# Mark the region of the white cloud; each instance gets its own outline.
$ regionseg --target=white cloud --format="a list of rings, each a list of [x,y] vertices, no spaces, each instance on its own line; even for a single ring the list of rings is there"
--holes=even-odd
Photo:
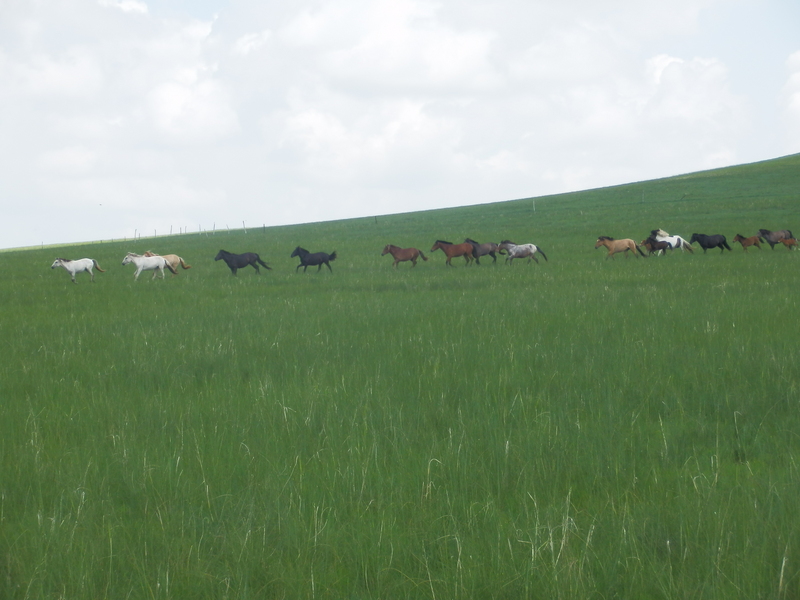
[[[712,53],[679,52],[672,41],[705,35],[703,11],[723,10],[741,0],[677,0],[669,5],[620,0],[547,2],[534,0],[465,0],[460,4],[418,0],[341,0],[334,2],[271,3],[248,0],[224,5],[215,19],[161,18],[153,6],[137,0],[54,1],[46,6],[19,2],[0,6],[0,93],[7,116],[0,119],[0,156],[6,174],[0,184],[0,197],[33,207],[83,204],[121,211],[101,224],[113,231],[98,233],[99,225],[75,225],[66,239],[60,217],[35,230],[49,229],[52,240],[105,238],[138,228],[168,228],[169,222],[218,223],[225,219],[282,223],[507,199],[679,173],[739,161],[748,136],[748,102],[730,89],[731,65]],[[789,62],[789,78],[781,96],[786,131],[800,140],[800,56]],[[169,203],[170,215],[139,225],[137,213],[124,208],[144,200]],[[25,244],[25,227],[19,226],[11,245]]]
[[[124,12],[129,13],[148,14],[148,7],[146,3],[135,0],[98,0],[98,5],[105,7],[111,7],[116,8]]]

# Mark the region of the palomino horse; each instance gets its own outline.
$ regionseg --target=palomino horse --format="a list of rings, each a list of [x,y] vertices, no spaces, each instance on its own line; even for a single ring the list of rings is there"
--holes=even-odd
[[[785,238],[780,240],[780,244],[781,243],[790,251],[791,251],[793,247],[797,247],[798,245],[798,241],[794,238]]]
[[[160,255],[168,261],[172,267],[177,273],[177,269],[180,265],[184,270],[192,268],[186,263],[183,258],[177,255],[173,254],[169,254],[167,255]],[[148,250],[144,254],[145,257],[159,256],[159,255]]]
[[[221,249],[215,257],[215,261],[223,260],[230,269],[233,275],[237,275],[237,269],[249,266],[253,266],[257,273],[260,274],[259,264],[270,270],[272,269],[264,262],[260,258],[258,254],[249,252],[241,254],[234,254]]]
[[[638,258],[637,252],[643,256],[645,255],[632,239],[620,239],[618,240],[608,236],[600,236],[597,240],[595,247],[595,249],[604,246],[607,248],[608,252],[606,259],[611,258],[613,259],[613,255],[617,253],[624,252],[627,259],[628,256],[628,251],[630,251]]]
[[[783,239],[794,239],[794,236],[790,230],[771,231],[764,229],[759,229],[759,236],[765,241],[770,244],[771,247],[774,251],[774,246]]]
[[[652,255],[655,253],[658,255],[666,255],[666,250],[672,250],[673,246],[668,242],[664,240],[659,241],[655,237],[651,236],[644,240],[638,245],[645,247],[648,251],[648,255]]]
[[[473,254],[476,264],[480,264],[479,259],[481,256],[490,255],[493,259],[493,263],[496,263],[497,258],[495,252],[499,252],[500,249],[498,244],[492,243],[479,243],[467,237],[464,242],[472,244],[473,248]]]
[[[292,253],[290,257],[299,257],[300,263],[296,268],[296,273],[302,265],[305,273],[308,266],[318,266],[318,272],[320,271],[323,264],[327,266],[332,273],[332,269],[329,263],[337,258],[337,254],[336,251],[330,254],[323,252],[311,253],[305,249],[298,246]]]
[[[412,268],[416,266],[417,259],[421,257],[425,261],[429,260],[421,251],[415,248],[400,248],[388,243],[383,250],[381,255],[391,254],[394,259],[393,267],[396,268],[399,262],[408,261],[412,261]]]
[[[693,233],[689,243],[697,241],[706,254],[707,250],[719,247],[723,254],[725,249],[732,251],[726,240],[726,236],[719,234],[709,235]]]
[[[137,268],[134,275],[135,281],[143,270],[153,270],[153,280],[160,271],[161,275],[161,279],[165,279],[164,270],[166,268],[176,275],[177,272],[164,257],[158,256],[147,257],[137,254],[128,252],[122,262],[123,266],[131,263],[135,264]]]
[[[447,258],[446,265],[453,266],[451,263],[452,258],[463,256],[468,266],[474,257],[473,245],[467,242],[459,244],[453,244],[453,243],[441,240],[437,240],[432,247],[430,251],[433,252],[439,249],[441,249]]]
[[[94,275],[93,268],[96,268],[100,272],[105,272],[94,259],[87,258],[72,260],[57,257],[51,266],[51,268],[63,267],[70,274],[72,282],[76,284],[76,273],[87,271],[91,277],[91,281],[94,282]]]
[[[759,236],[753,236],[746,238],[740,234],[736,234],[733,239],[733,242],[739,242],[742,246],[745,252],[751,246],[756,246],[760,251],[761,249],[760,239]]]
[[[662,229],[655,230],[652,230],[650,237],[654,238],[658,241],[664,241],[669,242],[672,248],[680,248],[684,251],[688,251],[689,253],[693,253],[693,249],[687,240],[677,235],[671,235]]]
[[[518,245],[508,240],[503,240],[499,245],[499,251],[507,253],[506,262],[512,265],[515,258],[528,258],[528,264],[533,260],[538,264],[538,260],[535,255],[538,253],[542,255],[546,261],[548,260],[541,248],[531,243]]]

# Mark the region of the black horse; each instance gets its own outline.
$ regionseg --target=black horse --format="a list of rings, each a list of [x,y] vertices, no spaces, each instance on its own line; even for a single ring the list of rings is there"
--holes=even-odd
[[[261,260],[258,254],[249,252],[242,254],[236,254],[230,253],[224,250],[220,250],[216,256],[214,261],[224,260],[227,265],[231,270],[233,275],[237,275],[237,270],[249,265],[253,266],[258,274],[260,274],[259,264],[271,271],[271,268]]]
[[[473,248],[473,255],[477,264],[480,264],[479,259],[481,256],[490,255],[493,259],[493,263],[496,263],[497,258],[495,252],[499,252],[499,245],[495,243],[479,243],[467,237],[464,241],[471,244]]]
[[[725,236],[720,234],[712,235],[693,233],[690,239],[690,244],[694,243],[696,240],[703,249],[705,254],[707,250],[719,247],[723,254],[725,249],[732,251],[726,240]]]
[[[331,255],[323,252],[312,253],[299,246],[292,252],[291,257],[300,257],[300,263],[296,268],[296,272],[302,266],[305,272],[308,266],[318,266],[318,273],[324,263],[332,273],[332,269],[329,263],[337,258],[337,254],[335,250]]]
[[[764,229],[759,229],[759,236],[763,242],[769,243],[772,249],[774,250],[774,246],[779,243],[783,239],[794,239],[794,236],[790,230],[771,231]]]

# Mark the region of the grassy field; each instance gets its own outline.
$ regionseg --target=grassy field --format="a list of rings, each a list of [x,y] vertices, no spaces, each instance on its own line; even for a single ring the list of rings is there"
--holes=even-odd
[[[438,211],[308,225],[4,253],[0,268],[3,339],[0,370],[0,598],[385,598],[475,599],[566,598],[796,598],[800,593],[800,413],[798,403],[800,253],[784,249],[676,254],[661,258],[605,260],[605,249],[593,250],[597,235],[642,239],[657,226],[687,238],[694,232],[754,235],[759,228],[799,230],[800,155],[774,161],[588,192]],[[446,268],[442,253],[426,253],[435,239],[463,240],[467,236],[483,241],[506,239],[542,245],[549,262]],[[181,254],[194,268],[155,282],[120,264],[125,252],[149,250]],[[48,269],[56,255],[94,257],[107,272],[71,283],[65,271]],[[259,252],[274,271],[241,270],[236,278],[214,256],[219,249]],[[297,273],[290,253],[298,243],[312,251],[339,252],[332,271]],[[420,247],[431,260],[394,271],[380,251],[386,243]]]

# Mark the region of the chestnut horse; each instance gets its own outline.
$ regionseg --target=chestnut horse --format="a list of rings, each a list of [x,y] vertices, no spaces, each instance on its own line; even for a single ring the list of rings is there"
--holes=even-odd
[[[618,240],[608,236],[600,236],[597,240],[595,247],[595,249],[604,246],[607,248],[608,252],[606,259],[611,258],[613,259],[613,255],[620,252],[624,252],[627,259],[628,255],[627,252],[630,251],[638,258],[637,252],[643,256],[645,255],[632,239],[620,239]]]
[[[474,255],[473,245],[469,243],[455,244],[441,240],[437,240],[430,250],[432,253],[440,248],[447,257],[446,264],[452,267],[451,258],[463,256],[468,266],[473,259]]]
[[[761,246],[759,236],[753,236],[746,238],[740,234],[736,234],[732,242],[739,242],[742,246],[745,252],[749,247],[755,245],[761,251]]]
[[[412,268],[416,266],[417,259],[421,257],[425,261],[429,260],[421,251],[415,248],[400,248],[388,243],[383,250],[381,255],[391,254],[394,259],[393,267],[396,268],[399,262],[408,261],[412,261]]]
[[[793,246],[794,247],[798,247],[798,243],[796,239],[794,238],[785,238],[780,240],[780,243],[787,247],[788,250],[791,251]]]

